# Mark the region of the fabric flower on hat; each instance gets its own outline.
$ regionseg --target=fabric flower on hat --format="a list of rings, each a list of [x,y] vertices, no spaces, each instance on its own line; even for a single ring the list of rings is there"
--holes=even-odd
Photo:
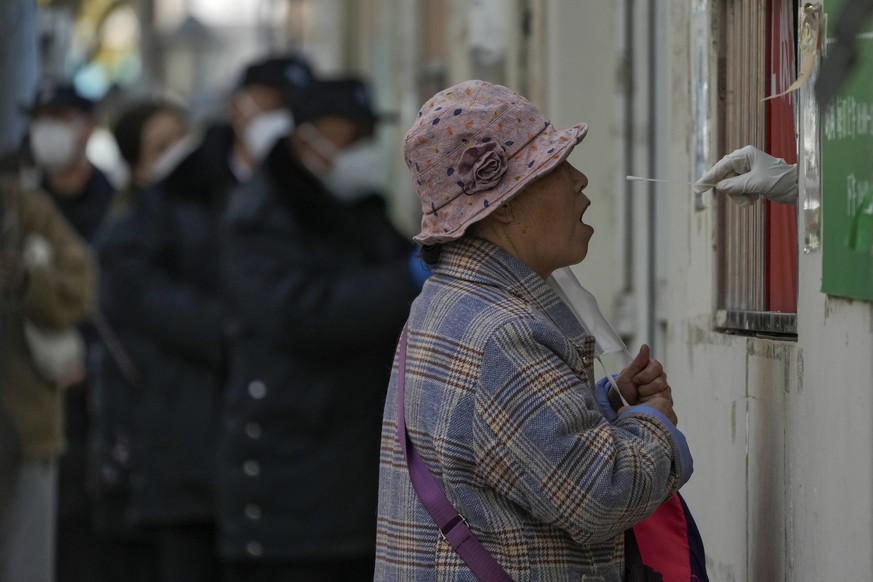
[[[494,141],[469,147],[462,153],[458,166],[460,180],[463,184],[463,190],[468,196],[477,192],[489,190],[497,186],[507,169],[507,156],[503,147]]]

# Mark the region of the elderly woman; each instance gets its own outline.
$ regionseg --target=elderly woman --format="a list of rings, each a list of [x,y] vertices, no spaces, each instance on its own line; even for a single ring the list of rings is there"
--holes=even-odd
[[[584,192],[588,179],[565,159],[588,132],[584,123],[558,131],[533,104],[507,88],[482,81],[467,81],[438,93],[424,105],[405,139],[405,157],[423,207],[422,231],[415,237],[434,272],[413,304],[388,391],[383,426],[377,542],[376,580],[470,580],[487,579],[454,549],[457,525],[468,528],[503,576],[488,579],[617,581],[625,578],[625,531],[651,514],[691,476],[691,458],[683,435],[676,429],[670,389],[660,364],[649,358],[646,346],[616,381],[630,405],[615,410],[596,396],[593,370],[594,342],[546,280],[553,271],[584,260],[594,229],[583,220],[590,203]],[[434,485],[459,515],[440,528],[411,482],[406,453],[419,456]],[[404,412],[406,440],[398,435],[398,409]]]

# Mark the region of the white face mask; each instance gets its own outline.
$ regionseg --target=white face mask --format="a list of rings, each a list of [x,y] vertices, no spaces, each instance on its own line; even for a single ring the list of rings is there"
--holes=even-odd
[[[595,297],[581,285],[575,275],[569,267],[564,267],[553,272],[549,280],[549,284],[571,309],[585,329],[596,340],[595,356],[628,351],[626,346],[620,336],[606,319],[600,310]]]
[[[384,185],[384,171],[385,165],[381,149],[373,139],[362,139],[342,150],[334,157],[332,166],[324,179],[325,186],[340,199],[348,201],[354,201],[368,195],[381,192]]]
[[[294,122],[291,113],[285,109],[280,109],[263,112],[249,94],[243,91],[238,94],[236,103],[249,120],[242,132],[242,139],[246,149],[256,162],[262,161],[280,138],[290,135],[294,128]]]
[[[352,202],[371,194],[381,192],[384,186],[384,172],[385,164],[382,152],[373,138],[361,139],[341,150],[311,125],[307,123],[300,126],[297,130],[296,135],[328,162],[323,161],[317,156],[304,153],[300,161],[316,176],[320,179],[328,190],[341,200]]]
[[[259,162],[265,158],[277,141],[281,138],[289,135],[293,129],[293,120],[291,114],[284,110],[276,110],[258,114],[248,124],[245,130],[243,138],[246,148],[253,158]]]
[[[566,267],[554,271],[548,280],[549,284],[573,312],[578,320],[585,329],[595,340],[595,356],[605,369],[600,357],[606,354],[618,353],[626,358],[625,364],[629,363],[632,359],[627,347],[619,335],[604,316],[600,310],[595,297],[581,285],[570,268]],[[606,375],[615,389],[621,395],[611,375],[607,370]]]
[[[67,122],[55,119],[41,119],[33,122],[30,129],[30,136],[31,148],[37,165],[51,171],[63,169],[72,166],[77,160],[81,152],[77,150],[77,144],[82,128],[82,121]]]

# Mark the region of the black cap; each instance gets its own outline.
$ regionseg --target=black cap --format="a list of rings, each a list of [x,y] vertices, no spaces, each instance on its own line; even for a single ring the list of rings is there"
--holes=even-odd
[[[65,83],[59,84],[45,83],[38,90],[31,104],[22,108],[29,116],[35,116],[45,109],[73,109],[89,114],[96,106],[95,102],[80,95],[72,84]]]
[[[308,63],[298,57],[290,56],[272,57],[250,64],[244,71],[238,84],[238,88],[243,88],[252,85],[262,85],[282,90],[295,90],[312,83],[314,78],[311,68]]]
[[[291,98],[291,109],[296,123],[303,123],[330,116],[343,118],[358,122],[373,123],[380,119],[373,110],[370,92],[361,80],[348,78],[344,79],[316,81],[294,93]]]

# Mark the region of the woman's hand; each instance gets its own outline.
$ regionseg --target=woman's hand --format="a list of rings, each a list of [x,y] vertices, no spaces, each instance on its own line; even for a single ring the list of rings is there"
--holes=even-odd
[[[645,404],[656,409],[669,419],[675,425],[679,422],[673,408],[672,390],[667,382],[667,377],[660,362],[650,358],[650,347],[643,343],[638,354],[630,364],[622,371],[616,379],[616,383],[622,393],[629,404],[634,405]],[[625,406],[618,410],[618,414],[630,408]]]
[[[634,359],[619,375],[616,379],[616,384],[627,402],[632,405],[646,403],[656,397],[664,398],[669,401],[671,407],[673,402],[671,389],[667,381],[667,377],[660,362],[650,358],[650,350],[648,344],[643,344],[638,354]]]
[[[671,400],[661,396],[654,396],[645,402],[646,406],[652,407],[660,412],[670,420],[675,426],[678,425],[678,419],[673,408]],[[633,409],[629,406],[624,406],[617,412],[620,414],[625,411]]]

